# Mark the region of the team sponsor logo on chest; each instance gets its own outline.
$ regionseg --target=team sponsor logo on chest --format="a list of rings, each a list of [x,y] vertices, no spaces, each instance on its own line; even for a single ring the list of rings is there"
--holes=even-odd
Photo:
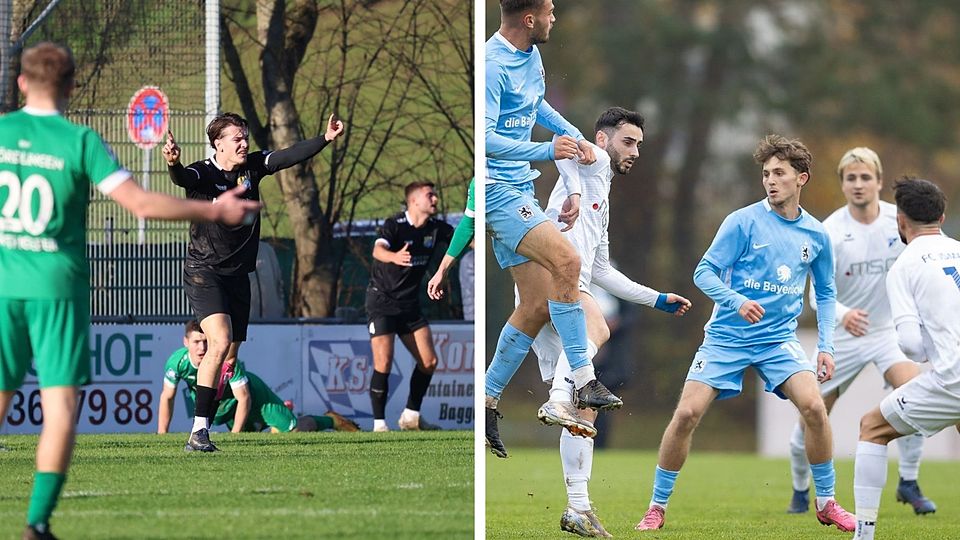
[[[245,171],[238,175],[237,180],[237,186],[244,186],[247,190],[251,190],[252,184],[250,179],[250,175],[249,171]]]

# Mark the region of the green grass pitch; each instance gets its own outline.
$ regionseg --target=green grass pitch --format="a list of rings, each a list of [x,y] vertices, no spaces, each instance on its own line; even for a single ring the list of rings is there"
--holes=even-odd
[[[657,540],[738,539],[846,539],[853,535],[820,525],[813,513],[789,516],[785,512],[791,493],[789,465],[787,459],[768,459],[742,454],[692,453],[681,473],[667,511],[665,528],[658,531],[634,532],[633,527],[641,518],[650,500],[656,456],[653,452],[600,450],[596,453],[589,493],[602,523],[614,537]],[[566,500],[558,449],[524,449],[507,447],[512,456],[505,460],[488,455],[486,461],[486,539],[519,538],[571,539],[577,537],[559,530],[559,522]],[[878,521],[877,538],[892,540],[939,540],[960,537],[960,469],[955,462],[922,462],[920,483],[925,495],[937,502],[938,510],[934,515],[915,516],[911,508],[895,501],[897,472],[895,460],[890,465]],[[842,506],[853,512],[853,461],[837,461],[837,497]]]
[[[474,441],[472,432],[441,432],[242,434],[215,433],[212,438],[222,451],[214,454],[184,453],[185,434],[155,435],[145,434],[79,435],[73,462],[62,497],[50,523],[55,535],[64,538],[474,538]],[[37,436],[0,436],[0,441],[9,449],[0,453],[0,538],[18,538],[25,522],[27,502],[31,487]]]

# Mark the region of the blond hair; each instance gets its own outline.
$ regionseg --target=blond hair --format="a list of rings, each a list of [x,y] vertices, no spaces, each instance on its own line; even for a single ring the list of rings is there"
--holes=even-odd
[[[856,147],[847,151],[840,160],[837,170],[838,175],[843,181],[843,170],[847,167],[855,163],[862,163],[873,167],[878,179],[882,178],[882,165],[877,153],[868,147]]]

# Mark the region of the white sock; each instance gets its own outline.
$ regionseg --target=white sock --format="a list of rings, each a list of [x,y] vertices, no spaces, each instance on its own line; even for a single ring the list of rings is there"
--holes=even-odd
[[[561,459],[568,498],[568,505],[574,509],[583,512],[591,509],[588,491],[588,484],[592,471],[592,464],[594,449],[594,442],[592,438],[576,437],[570,434],[566,429],[561,429],[560,450]]]
[[[881,499],[881,494],[886,481],[888,464],[887,460],[888,446],[863,441],[859,441],[857,446],[855,462],[854,485],[854,490],[856,509],[857,522],[876,523]]]
[[[496,409],[500,398],[495,398],[491,396],[485,396],[485,408]]]
[[[209,429],[209,419],[206,417],[195,416],[193,425],[192,432],[195,432],[201,429]]]
[[[576,389],[578,390],[591,381],[596,379],[593,363],[574,370],[572,374]]]
[[[798,420],[794,427],[790,440],[790,457],[792,481],[793,489],[797,491],[808,491],[810,484],[810,465],[806,454],[804,436],[804,431],[799,420]]]
[[[911,480],[915,481],[918,479],[920,463],[922,453],[924,438],[922,434],[916,432],[916,434],[904,436],[897,439],[898,449],[900,454],[899,465],[899,476],[905,480]]]
[[[420,412],[409,409],[408,408],[404,408],[401,414],[401,417],[412,418],[419,421]]]
[[[835,496],[817,496],[815,500],[816,500],[816,507],[818,511],[822,510],[826,505],[828,501],[835,500]]]
[[[573,402],[574,378],[569,365],[565,352],[562,351],[556,365],[553,382],[550,392],[550,401],[561,402]],[[598,348],[592,341],[588,340],[587,349],[587,356],[591,361],[597,352]]]
[[[374,424],[373,429],[375,430],[380,429],[388,427],[387,426],[385,419],[374,419]]]
[[[874,522],[867,523],[859,520],[857,522],[855,535],[852,540],[874,540],[875,526]]]

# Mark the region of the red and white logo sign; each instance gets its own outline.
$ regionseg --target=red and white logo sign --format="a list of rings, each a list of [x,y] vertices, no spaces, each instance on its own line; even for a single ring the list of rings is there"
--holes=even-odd
[[[143,149],[151,149],[164,139],[169,126],[169,111],[167,98],[160,88],[153,86],[145,86],[136,92],[133,96],[128,107],[127,120],[128,133],[131,140]]]

